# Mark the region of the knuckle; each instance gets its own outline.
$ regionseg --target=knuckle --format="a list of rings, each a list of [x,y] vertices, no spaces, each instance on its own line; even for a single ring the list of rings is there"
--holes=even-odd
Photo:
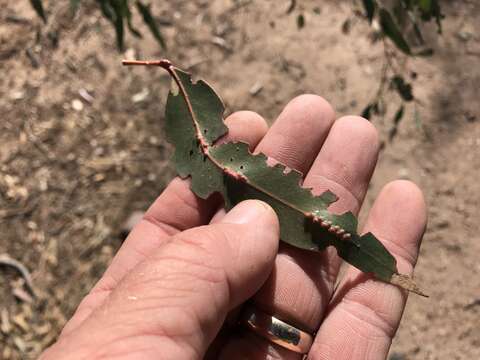
[[[205,226],[195,231],[186,231],[176,236],[173,242],[177,248],[177,259],[184,263],[184,270],[189,272],[193,278],[213,284],[227,282],[227,277],[222,256],[222,248],[227,243],[226,234],[220,231],[214,231],[211,226]],[[198,235],[198,230],[202,231]]]

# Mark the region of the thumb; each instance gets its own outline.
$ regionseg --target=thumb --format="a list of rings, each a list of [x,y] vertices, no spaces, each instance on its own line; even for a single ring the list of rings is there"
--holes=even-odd
[[[101,307],[96,310],[78,329],[64,338],[57,345],[65,350],[57,354],[77,354],[81,358],[108,357],[113,354],[120,357],[140,359],[180,359],[201,358],[221,327],[228,311],[253,295],[267,278],[272,268],[278,247],[279,233],[278,220],[273,210],[263,202],[250,200],[240,203],[215,224],[191,229],[174,236],[124,278]]]

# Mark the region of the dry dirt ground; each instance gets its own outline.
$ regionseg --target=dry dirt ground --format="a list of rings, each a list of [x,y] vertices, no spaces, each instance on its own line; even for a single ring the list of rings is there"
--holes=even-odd
[[[229,110],[252,109],[272,121],[292,96],[307,92],[319,94],[330,100],[340,115],[360,113],[364,105],[374,96],[384,59],[382,43],[372,44],[370,27],[354,15],[351,1],[299,1],[292,14],[286,14],[290,1],[157,1],[153,11],[160,20],[170,50],[162,52],[146,31],[143,41],[127,40],[127,54],[117,53],[112,29],[89,0],[74,19],[68,13],[68,1],[46,1],[50,20],[46,27],[39,22],[26,1],[0,1],[0,254],[5,252],[25,265],[31,272],[37,296],[32,301],[20,276],[11,267],[0,267],[0,359],[32,359],[55,338],[80,301],[98,279],[121,244],[120,226],[133,211],[145,209],[174,174],[167,162],[172,150],[164,141],[162,126],[164,102],[170,80],[160,71],[121,68],[121,57],[156,58],[166,56],[211,82],[225,100]],[[428,299],[410,295],[405,315],[391,351],[390,359],[480,359],[480,240],[478,229],[480,194],[480,104],[479,100],[480,72],[480,4],[477,0],[443,1],[446,18],[443,37],[431,37],[437,51],[433,58],[410,61],[405,68],[418,74],[413,87],[419,102],[422,130],[413,119],[413,109],[410,105],[394,142],[387,141],[397,97],[388,95],[387,102],[392,104],[385,120],[374,120],[385,143],[371,187],[367,208],[381,187],[392,179],[407,178],[417,182],[426,194],[431,215],[415,276],[432,296]],[[296,16],[305,13],[305,27],[298,30]],[[253,97],[252,87],[263,88]],[[349,30],[343,24],[349,19]]]

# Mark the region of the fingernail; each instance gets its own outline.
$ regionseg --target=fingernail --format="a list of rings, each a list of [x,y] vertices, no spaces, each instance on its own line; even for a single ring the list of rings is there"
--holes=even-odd
[[[272,208],[264,202],[256,200],[248,200],[242,202],[237,205],[232,209],[221,219],[220,223],[246,224],[247,223],[257,222],[266,212],[273,212]]]

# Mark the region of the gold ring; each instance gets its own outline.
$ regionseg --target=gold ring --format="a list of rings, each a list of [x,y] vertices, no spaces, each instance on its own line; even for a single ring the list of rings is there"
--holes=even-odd
[[[313,340],[313,336],[295,327],[290,325],[279,319],[259,311],[250,305],[246,309],[241,318],[241,321],[245,323],[248,327],[256,333],[272,342],[292,351],[297,353],[304,354],[308,353],[312,345]]]

